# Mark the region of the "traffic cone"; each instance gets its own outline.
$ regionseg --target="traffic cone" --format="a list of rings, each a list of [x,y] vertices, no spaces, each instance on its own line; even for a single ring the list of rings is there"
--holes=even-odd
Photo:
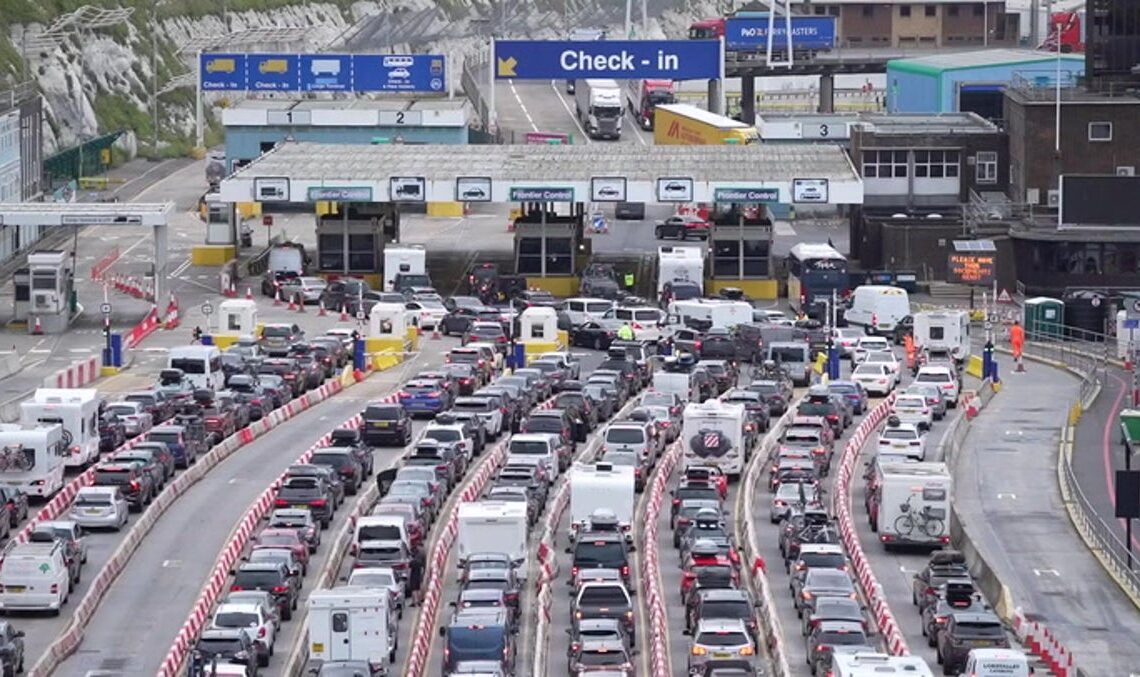
[[[345,322],[349,321],[349,317],[347,311],[346,306],[342,304],[339,320],[341,322]]]
[[[431,340],[441,340],[442,336],[437,323],[433,330],[431,336]]]
[[[319,301],[319,307],[318,316],[322,317],[327,316],[327,312],[325,307],[323,301]]]
[[[297,313],[305,313],[305,302],[303,297],[299,297],[297,304]]]
[[[245,297],[248,300],[252,300],[253,298],[251,287],[247,286],[247,291]]]
[[[294,302],[294,297],[291,295],[289,299],[287,310],[291,311],[295,311],[296,310],[296,306]]]
[[[280,287],[276,287],[274,297],[273,306],[278,307],[282,305]]]
[[[32,332],[33,335],[43,335],[43,330],[40,316],[36,316]]]

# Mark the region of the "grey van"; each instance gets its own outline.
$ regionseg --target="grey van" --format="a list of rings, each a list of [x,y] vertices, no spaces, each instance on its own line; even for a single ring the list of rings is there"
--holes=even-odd
[[[765,359],[774,361],[786,371],[796,386],[806,386],[810,384],[812,362],[810,344],[806,341],[782,341],[768,344]]]

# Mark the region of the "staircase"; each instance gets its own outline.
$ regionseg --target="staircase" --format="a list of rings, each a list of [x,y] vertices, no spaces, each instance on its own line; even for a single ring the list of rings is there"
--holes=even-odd
[[[950,283],[938,281],[931,281],[929,284],[929,293],[932,298],[942,301],[969,301],[971,294],[971,288],[967,285]]]

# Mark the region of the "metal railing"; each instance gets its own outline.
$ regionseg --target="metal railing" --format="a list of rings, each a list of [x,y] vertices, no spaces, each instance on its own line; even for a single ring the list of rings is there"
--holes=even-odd
[[[1035,336],[1025,342],[1023,352],[1026,357],[1035,358],[1064,365],[1081,379],[1080,390],[1081,402],[1087,402],[1104,382],[1115,342],[1114,338],[1104,337],[1103,341],[1096,342],[1086,339],[1101,336],[1072,327],[1065,327],[1065,331],[1082,332],[1082,337],[1066,339]]]

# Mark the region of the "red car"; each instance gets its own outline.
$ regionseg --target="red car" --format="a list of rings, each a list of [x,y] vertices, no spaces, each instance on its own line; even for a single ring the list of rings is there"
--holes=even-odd
[[[306,568],[309,561],[310,555],[309,545],[305,542],[297,529],[293,528],[266,528],[256,538],[253,550],[272,548],[287,548],[291,550],[299,563]]]

